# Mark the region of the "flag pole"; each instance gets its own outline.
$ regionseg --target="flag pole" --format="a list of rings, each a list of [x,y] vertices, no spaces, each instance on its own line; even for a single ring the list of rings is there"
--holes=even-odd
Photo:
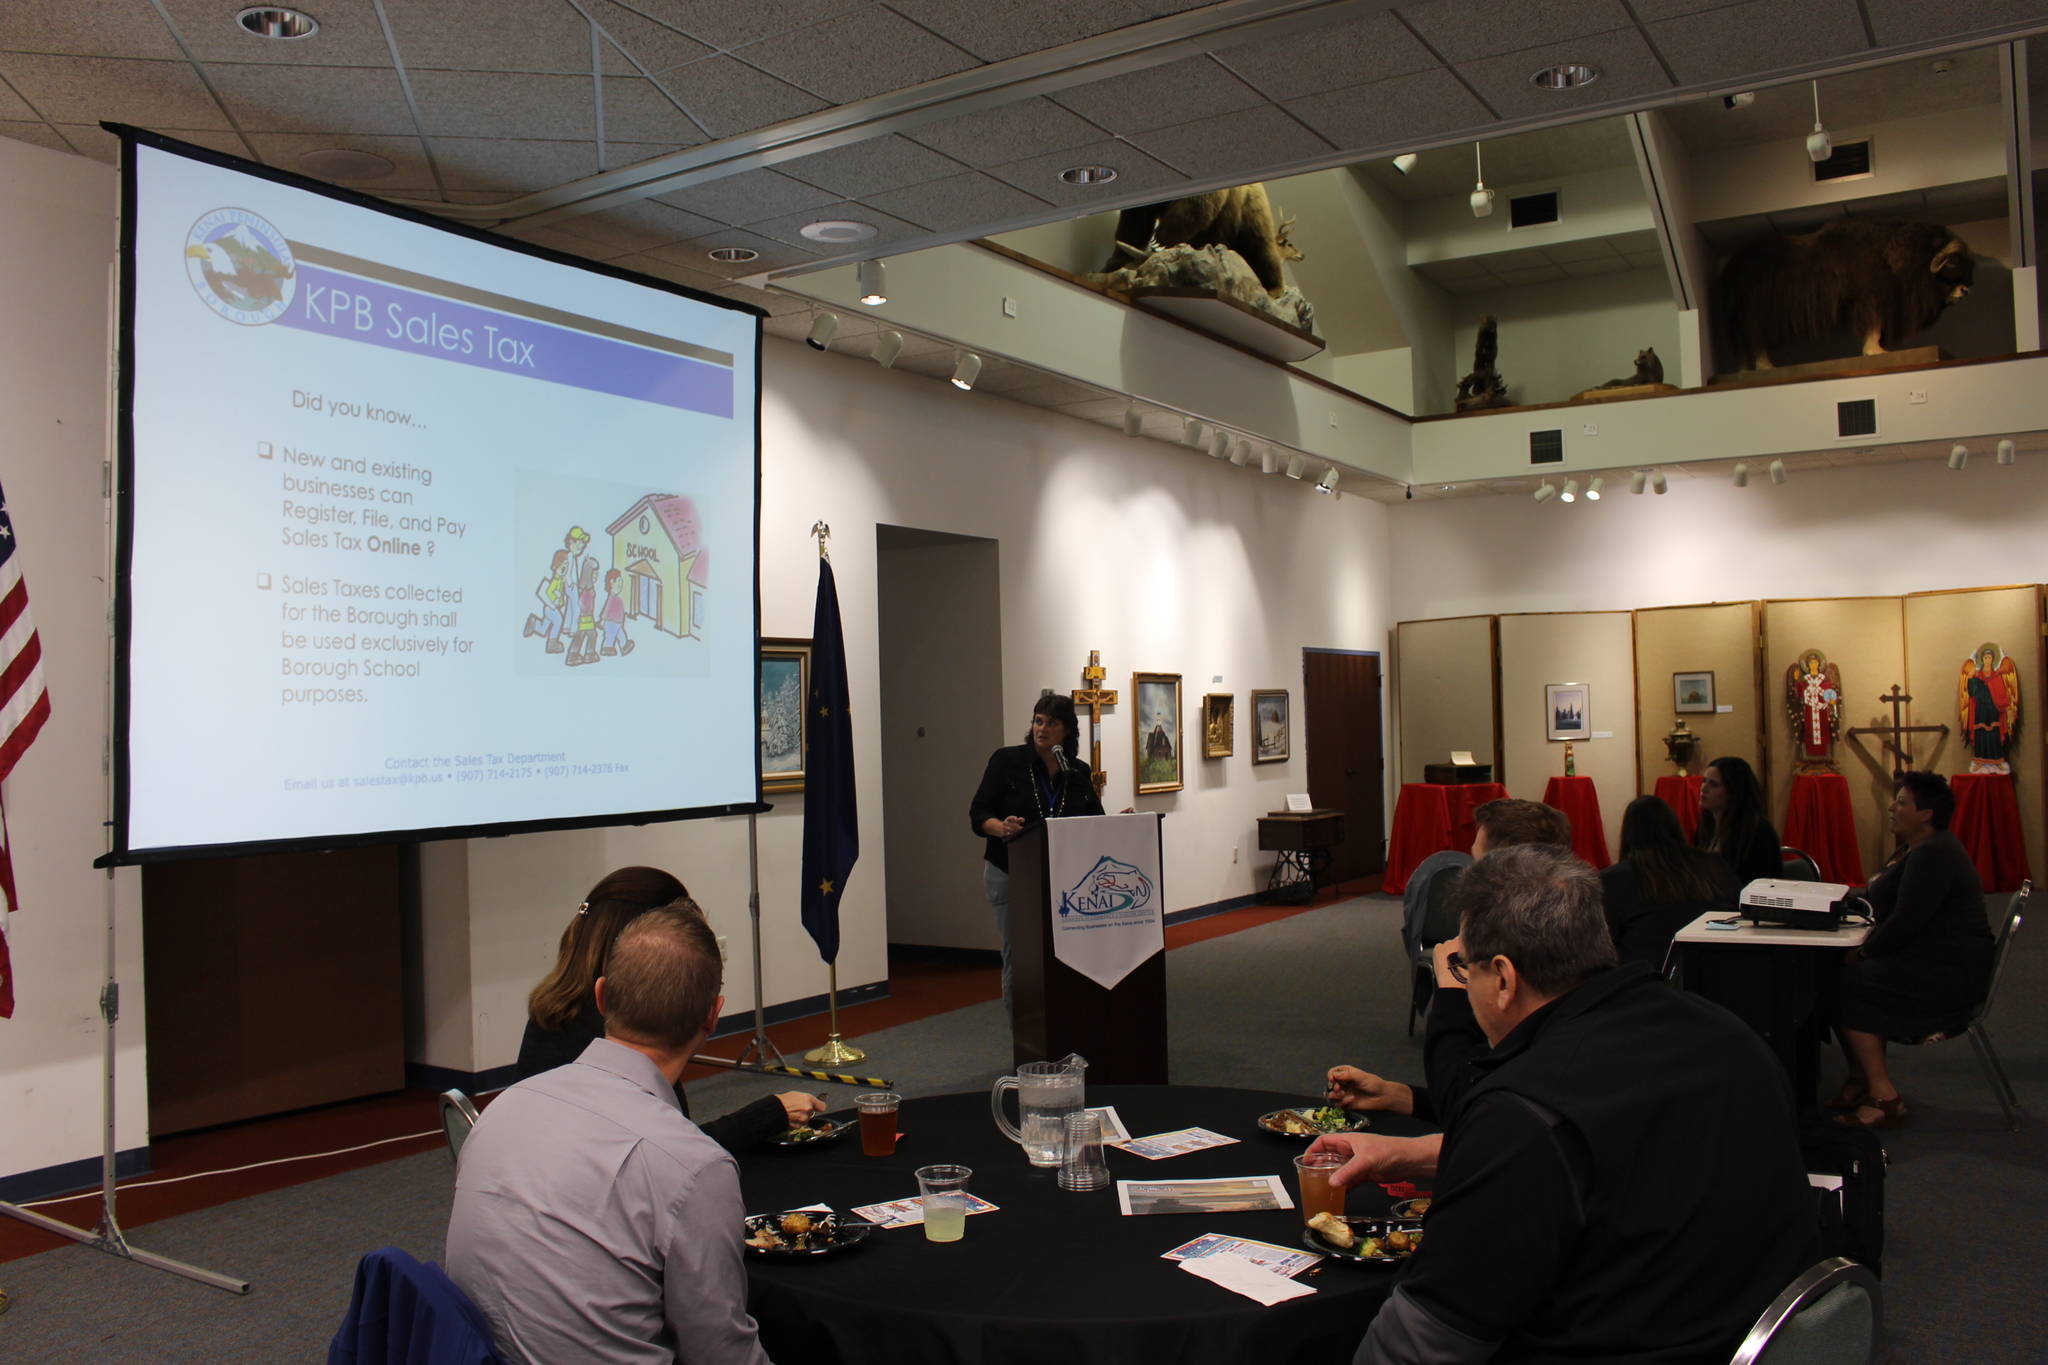
[[[806,1052],[803,1057],[808,1062],[825,1065],[840,1066],[865,1060],[868,1055],[864,1050],[844,1042],[839,1031],[837,1007],[836,953],[828,965],[828,991],[829,1035],[825,1043]],[[828,541],[831,533],[829,525],[821,520],[814,523],[810,534],[817,539],[819,559],[829,561]]]

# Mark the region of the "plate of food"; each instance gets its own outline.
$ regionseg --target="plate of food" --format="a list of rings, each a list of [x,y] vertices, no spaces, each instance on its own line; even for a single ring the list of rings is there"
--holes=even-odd
[[[835,1213],[797,1211],[793,1212],[749,1215],[743,1218],[744,1244],[752,1255],[772,1259],[803,1259],[833,1254],[855,1248],[868,1237],[875,1225],[862,1219],[847,1218]]]
[[[1423,1228],[1417,1220],[1351,1218],[1322,1212],[1309,1222],[1304,1232],[1304,1242],[1310,1249],[1341,1260],[1397,1264],[1410,1258],[1423,1244]]]
[[[1432,1202],[1431,1196],[1425,1195],[1398,1200],[1392,1204],[1389,1210],[1388,1217],[1395,1220],[1406,1221],[1420,1220],[1427,1212]]]
[[[1276,1135],[1311,1139],[1329,1133],[1365,1131],[1370,1125],[1368,1117],[1333,1106],[1279,1109],[1260,1116],[1257,1122],[1259,1127]]]
[[[857,1125],[846,1117],[834,1118],[819,1115],[807,1123],[786,1130],[771,1140],[770,1145],[780,1148],[797,1148],[834,1142],[842,1138]]]

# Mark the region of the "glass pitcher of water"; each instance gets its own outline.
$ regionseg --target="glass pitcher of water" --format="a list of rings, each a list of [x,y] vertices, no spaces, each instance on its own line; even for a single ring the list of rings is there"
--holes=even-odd
[[[1058,1061],[1029,1063],[1019,1066],[1015,1075],[999,1078],[991,1088],[991,1103],[995,1122],[1005,1136],[1022,1145],[1031,1165],[1048,1168],[1060,1167],[1064,1153],[1066,1116],[1085,1107],[1084,1075],[1087,1061],[1076,1053]],[[1004,1111],[1003,1096],[1006,1090],[1017,1090],[1022,1128],[1012,1125]]]

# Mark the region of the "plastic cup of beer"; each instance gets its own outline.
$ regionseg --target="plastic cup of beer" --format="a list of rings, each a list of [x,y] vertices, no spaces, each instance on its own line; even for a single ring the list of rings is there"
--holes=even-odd
[[[918,1168],[916,1172],[922,1204],[923,1226],[927,1240],[935,1242],[953,1242],[962,1239],[966,1220],[966,1185],[973,1172],[970,1168],[958,1165],[933,1165]]]
[[[1299,1190],[1299,1202],[1305,1223],[1324,1211],[1342,1218],[1345,1204],[1345,1192],[1331,1184],[1330,1176],[1346,1163],[1347,1158],[1341,1153],[1332,1151],[1313,1151],[1294,1158]]]
[[[893,1155],[896,1146],[901,1095],[894,1092],[868,1092],[856,1096],[863,1154],[872,1157]]]

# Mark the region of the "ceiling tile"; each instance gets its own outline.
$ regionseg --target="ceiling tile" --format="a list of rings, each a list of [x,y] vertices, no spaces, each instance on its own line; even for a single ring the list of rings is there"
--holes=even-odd
[[[1102,140],[1103,131],[1079,116],[1043,98],[1035,97],[970,114],[925,124],[904,134],[914,140],[971,165],[994,165]]]
[[[1661,252],[1655,251],[1634,251],[1626,253],[1625,259],[1631,267],[1639,269],[1663,269],[1666,263]]]
[[[630,142],[625,142],[607,139],[601,148],[603,170],[614,170],[632,166],[684,149],[673,144]]]
[[[1565,272],[1559,266],[1545,265],[1501,270],[1497,272],[1502,280],[1513,286],[1552,282],[1566,278]]]
[[[1277,101],[1373,82],[1439,66],[1441,62],[1392,14],[1381,13],[1290,34],[1286,37],[1217,49],[1214,56]]]
[[[416,70],[409,72],[409,82],[420,111],[422,130],[430,136],[565,138],[595,133],[591,78],[584,76]]]
[[[1632,28],[1593,35],[1459,64],[1459,73],[1500,116],[1512,118],[1565,114],[1577,106],[1661,94],[1672,86],[1641,33]],[[1601,72],[1595,83],[1569,91],[1543,90],[1532,83],[1532,74],[1557,63],[1586,63]]]
[[[1656,256],[1661,260],[1661,243],[1654,229],[1645,229],[1616,233],[1608,239],[1615,250],[1625,254],[1646,252]]]
[[[1639,19],[1645,23],[1654,22],[1740,3],[1744,0],[1632,0],[1632,6]]]
[[[992,6],[985,0],[888,0],[889,7],[978,57],[991,62],[1046,49],[1143,22],[1154,16],[1134,0],[1008,0]]]
[[[638,77],[607,76],[602,83],[602,120],[605,139],[634,142],[665,143],[678,147],[696,145],[707,140],[705,132],[652,81]]]
[[[293,67],[216,63],[206,67],[209,80],[245,132],[408,134],[416,130],[395,71],[389,69],[298,66]]]
[[[842,104],[915,85],[978,65],[976,58],[888,10],[876,8],[824,21],[813,26],[745,46],[738,53],[746,62],[832,102]]]
[[[1937,5],[1926,0],[1863,0],[1878,44],[1886,46],[1939,38],[1977,30],[2040,25],[2044,12],[2038,0],[1945,0]]]
[[[1467,279],[1491,274],[1479,261],[1468,258],[1453,258],[1420,264],[1413,268],[1427,277],[1440,282]]]
[[[385,7],[400,58],[409,72],[423,69],[588,74],[593,67],[589,22],[564,0],[433,0],[429,3],[390,4]]]
[[[1330,143],[1278,108],[1270,105],[1133,136],[1131,140],[1148,153],[1173,166],[1191,178],[1206,179],[1231,173],[1258,179],[1265,168],[1315,157],[1331,151]]]
[[[1107,164],[1119,172],[1112,192],[1125,199],[1148,190],[1184,184],[1187,178],[1125,141],[1108,140],[1042,156],[991,167],[988,174],[1053,203],[1095,209],[1104,204],[1107,185],[1085,186],[1070,185],[1058,178],[1062,170],[1075,165]]]
[[[1743,77],[1757,71],[1828,60],[1869,50],[1856,0],[1805,0],[1798,24],[1781,23],[1782,5],[1775,0],[1754,0],[1750,3],[1650,25],[1651,41],[1682,83],[1703,84]]]
[[[609,264],[638,272],[669,283],[677,284],[707,292],[728,285],[725,277],[700,270],[647,253],[638,253],[609,259]]]
[[[772,316],[778,317],[808,311],[810,306],[806,301],[776,290],[765,290],[734,283],[722,283],[710,292],[764,309]]]
[[[1562,263],[1592,260],[1602,260],[1619,261],[1621,252],[1604,238],[1593,237],[1578,240],[1557,242],[1542,248],[1544,256],[1553,262]]]
[[[170,31],[152,8],[125,0],[67,0],[62,5],[20,0],[0,7],[0,50],[77,55],[180,60],[184,57]]]
[[[598,171],[596,144],[589,140],[563,141],[457,138],[434,138],[431,144],[444,187],[451,189],[487,189],[528,192],[549,188],[592,175]]]
[[[729,56],[717,56],[663,73],[658,81],[716,137],[729,137],[825,108],[825,101]]]
[[[742,224],[779,216],[834,202],[840,197],[766,168],[731,175],[691,187],[654,196],[662,203],[685,209],[718,223]]]
[[[93,124],[105,119],[144,127],[227,130],[232,127],[189,63],[110,59],[0,52],[0,74],[41,118],[56,123]]]
[[[654,73],[711,55],[713,51],[709,46],[611,0],[581,0],[587,11],[611,40],[631,56],[641,71]],[[620,64],[606,69],[622,74],[633,68]]]
[[[519,224],[493,230],[499,235],[545,247],[570,255],[592,260],[607,261],[630,254],[626,249],[567,233],[556,227],[531,227]]]
[[[1508,249],[1488,254],[1485,258],[1485,266],[1497,272],[1505,272],[1511,270],[1536,268],[1553,264],[1549,257],[1539,248],[1522,247]]]
[[[1445,60],[1455,63],[1521,50],[1534,46],[1632,26],[1632,19],[1620,0],[1488,0],[1484,4],[1466,0],[1433,0],[1429,3],[1401,5],[1400,13]]]
[[[0,136],[28,143],[54,151],[70,154],[74,150],[60,133],[50,126],[37,122],[0,120]]]
[[[154,0],[153,6],[135,5],[122,0],[119,8],[146,13],[155,6],[167,11],[179,37],[193,57],[203,62],[222,61],[278,65],[389,66],[393,58],[371,0],[323,0],[316,6],[319,31],[310,38],[298,40],[270,40],[253,35],[236,23],[233,16],[243,6],[218,0]],[[20,6],[49,13],[55,6]]]
[[[1448,133],[1476,128],[1490,121],[1488,112],[1447,69],[1439,69],[1291,101],[1285,108],[1340,149],[1399,150]]]
[[[727,49],[802,27],[839,14],[867,7],[868,0],[632,0],[633,7],[662,23],[719,48]]]
[[[1266,103],[1260,93],[1223,68],[1214,58],[1202,55],[1062,90],[1052,96],[1055,102],[1113,133],[1124,135],[1167,127]]]
[[[0,119],[25,122],[35,122],[40,120],[37,112],[4,84],[0,82]]]
[[[1574,277],[1585,277],[1626,272],[1632,267],[1620,256],[1568,260],[1562,263],[1562,269],[1568,275]]]
[[[815,261],[819,254],[739,228],[723,228],[671,248],[663,248],[661,254],[670,259],[703,259],[703,269],[729,278],[782,269]],[[746,262],[723,263],[710,260],[704,253],[721,246],[745,247],[760,253],[756,260]]]
[[[885,135],[777,164],[777,170],[845,198],[856,198],[951,176],[965,169],[959,162],[896,135]]]
[[[305,152],[335,148],[361,151],[385,158],[395,166],[392,174],[371,180],[334,181],[378,194],[425,191],[436,188],[422,142],[413,136],[390,136],[271,133],[251,133],[248,140],[259,160],[274,167],[309,175],[297,162]],[[319,179],[332,180],[332,176],[320,175]]]
[[[1021,218],[1044,211],[1048,202],[977,171],[864,197],[866,204],[937,233]]]
[[[60,124],[57,128],[80,154],[108,164],[118,164],[120,143],[118,138],[96,124]],[[249,150],[240,136],[230,131],[161,129],[167,136],[233,155],[249,158]]]
[[[1468,295],[1486,292],[1499,287],[1499,282],[1489,275],[1478,275],[1467,278],[1442,282],[1442,287],[1455,294]]]
[[[836,203],[747,225],[750,231],[794,245],[805,245],[809,241],[800,234],[806,224],[822,220],[844,220],[869,224],[877,228],[877,236],[852,244],[819,244],[809,248],[821,254],[835,254],[842,250],[865,249],[927,235],[923,228],[862,204],[848,201]]]
[[[717,225],[709,220],[664,204],[643,200],[610,209],[560,220],[555,226],[572,235],[586,237],[631,251],[648,251],[687,239],[715,229]]]

